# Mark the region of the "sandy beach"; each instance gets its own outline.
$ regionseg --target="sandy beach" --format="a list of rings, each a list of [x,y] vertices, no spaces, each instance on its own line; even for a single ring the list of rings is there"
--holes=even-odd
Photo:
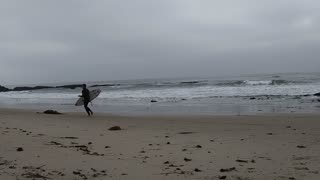
[[[291,114],[248,116],[136,116],[129,117],[106,114],[96,114],[92,117],[88,117],[83,113],[65,113],[61,115],[48,115],[28,110],[0,109],[0,179],[6,180],[15,179],[118,179],[146,179],[150,180],[181,179],[230,179],[245,180],[256,179],[260,180],[277,179],[318,180],[320,176],[319,172],[320,156],[320,126],[319,115],[313,114]],[[122,130],[112,131],[108,129],[118,125]]]

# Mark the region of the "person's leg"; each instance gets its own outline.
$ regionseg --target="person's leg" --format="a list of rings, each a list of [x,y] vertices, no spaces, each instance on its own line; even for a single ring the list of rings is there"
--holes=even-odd
[[[88,106],[89,102],[84,102],[84,106],[86,111],[89,117],[91,114],[90,113],[91,111],[89,107]]]

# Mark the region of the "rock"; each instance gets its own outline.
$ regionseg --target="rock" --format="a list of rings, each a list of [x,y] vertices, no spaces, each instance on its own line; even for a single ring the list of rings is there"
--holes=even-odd
[[[169,163],[171,162],[168,161],[164,162],[164,164],[171,164]]]
[[[220,169],[220,172],[227,172],[236,171],[236,168],[234,167],[230,168],[224,169]]]
[[[16,151],[20,152],[24,151],[22,147],[18,147]]]
[[[11,90],[5,87],[0,85],[0,92],[7,92]]]
[[[187,81],[183,82],[179,82],[182,84],[196,84],[201,82],[199,81]]]
[[[202,146],[201,145],[197,145],[196,148],[202,148]]]
[[[151,104],[152,103],[158,102],[155,100],[151,100]]]
[[[255,97],[251,97],[250,100],[255,100],[256,98]]]
[[[316,96],[320,97],[320,93],[316,93],[316,94],[313,95]]]
[[[39,86],[31,87],[24,86],[20,87],[16,87],[12,90],[15,91],[26,91],[35,90],[48,89],[53,88],[55,87],[45,86]]]
[[[198,172],[203,172],[199,169],[197,168],[193,171]]]
[[[93,85],[89,87],[109,87],[116,86],[120,86],[120,84],[103,84],[99,85]]]
[[[108,129],[111,131],[117,131],[122,130],[120,126],[115,126]]]
[[[47,114],[61,115],[63,113],[61,113],[57,111],[51,110],[47,110],[42,113]]]
[[[226,176],[219,176],[219,179],[226,179],[228,177]]]
[[[112,148],[109,146],[105,146],[105,150],[106,149]]]
[[[169,145],[172,143],[168,142],[166,143]]]
[[[72,85],[66,85],[60,86],[56,86],[56,88],[62,88],[71,89],[82,88],[83,84],[74,84]]]
[[[184,158],[185,163],[186,162],[188,162],[192,161],[192,159]]]
[[[300,145],[298,146],[296,147],[298,148],[307,148],[304,146]]]

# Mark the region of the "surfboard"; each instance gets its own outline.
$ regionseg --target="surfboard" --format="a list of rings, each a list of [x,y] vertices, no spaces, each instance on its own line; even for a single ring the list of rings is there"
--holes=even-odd
[[[99,89],[94,89],[96,90],[91,90],[90,93],[90,102],[94,100],[94,99],[98,97],[101,92],[101,90]],[[80,97],[75,104],[75,106],[80,106],[84,105],[84,98],[82,97]]]

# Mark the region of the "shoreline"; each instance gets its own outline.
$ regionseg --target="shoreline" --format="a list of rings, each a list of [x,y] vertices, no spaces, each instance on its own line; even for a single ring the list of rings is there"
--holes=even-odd
[[[316,180],[319,176],[318,164],[320,163],[320,127],[319,114],[273,114],[246,116],[123,116],[101,113],[97,113],[92,117],[88,117],[83,113],[71,112],[61,115],[47,115],[32,110],[0,109],[0,141],[3,146],[0,147],[0,179],[59,179],[63,180],[72,179],[153,179],[157,180],[176,179],[221,179],[219,178],[253,180],[275,179],[279,180],[294,179]],[[122,130],[116,131],[109,131],[109,127],[119,126]]]
[[[99,117],[104,116],[108,117],[109,116],[116,117],[139,118],[153,118],[157,117],[176,118],[213,118],[219,118],[223,117],[227,118],[236,117],[276,117],[291,116],[295,116],[299,117],[300,116],[315,117],[320,116],[320,112],[306,112],[302,113],[298,112],[279,112],[267,113],[259,112],[255,114],[254,113],[248,114],[213,114],[189,113],[185,114],[184,112],[178,113],[179,112],[171,113],[163,113],[159,112],[155,113],[135,113],[129,112],[125,113],[113,112],[104,112],[98,111],[94,113],[93,117],[98,115]],[[63,115],[77,115],[87,117],[87,113],[85,111],[82,106],[74,111],[61,111],[54,108],[50,109],[51,108],[47,108],[37,109],[36,107],[32,108],[18,107],[0,107],[0,112],[7,111],[7,112],[24,113],[29,113],[44,114],[44,111],[49,110],[57,111]]]

